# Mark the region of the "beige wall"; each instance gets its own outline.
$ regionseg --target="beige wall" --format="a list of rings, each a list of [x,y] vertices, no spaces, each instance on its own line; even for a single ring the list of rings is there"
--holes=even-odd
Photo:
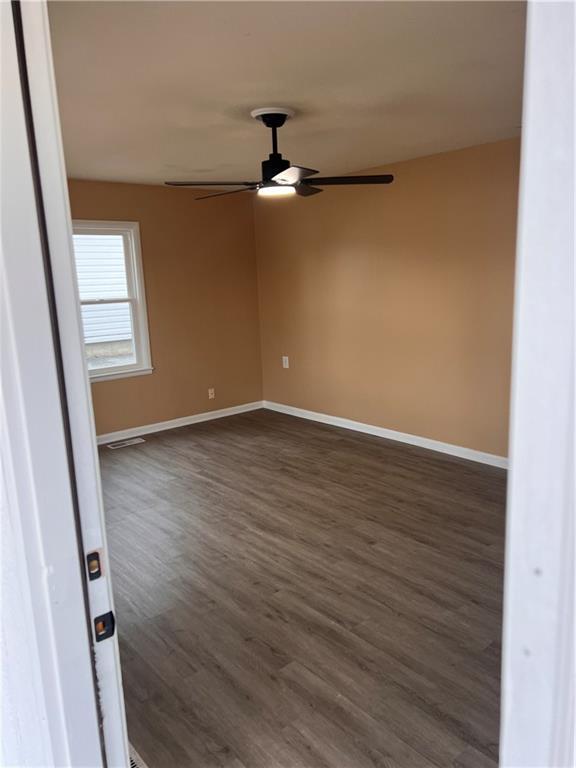
[[[507,436],[519,141],[511,140],[405,162],[388,168],[397,175],[391,187],[332,189],[309,199],[260,200],[255,204],[264,387],[264,398],[501,455],[507,454]],[[281,355],[290,355],[290,370],[281,368]]]
[[[397,178],[391,187],[332,189],[309,199],[254,201],[242,195],[194,204],[194,192],[153,186],[83,181],[70,181],[72,212],[74,218],[140,221],[154,374],[96,383],[92,387],[98,434],[258,400],[262,398],[503,455],[507,453],[507,431],[519,142],[511,140],[405,162],[391,167]],[[208,402],[207,387],[216,387],[216,400]],[[290,355],[290,370],[280,366],[283,354]]]
[[[83,219],[124,220],[140,222],[143,263],[148,311],[153,374],[96,383],[92,386],[97,432],[103,433],[262,399],[252,204],[247,195],[223,199],[217,205],[195,202],[191,191],[151,186],[71,180],[69,185],[73,218]],[[216,400],[208,401],[207,387],[216,388]]]

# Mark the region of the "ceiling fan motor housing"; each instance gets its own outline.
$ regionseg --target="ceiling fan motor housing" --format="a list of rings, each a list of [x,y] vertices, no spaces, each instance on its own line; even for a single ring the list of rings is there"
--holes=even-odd
[[[262,171],[262,180],[265,182],[271,181],[275,175],[289,168],[291,164],[289,160],[283,158],[283,156],[279,153],[271,153],[268,159],[263,161],[261,165]]]

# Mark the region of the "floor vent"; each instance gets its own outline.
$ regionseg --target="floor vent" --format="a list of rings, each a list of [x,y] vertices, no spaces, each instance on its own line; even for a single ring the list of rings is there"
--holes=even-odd
[[[143,438],[138,437],[134,438],[107,444],[107,448],[112,449],[117,449],[145,442]]]
[[[148,768],[147,764],[146,764],[131,744],[130,746],[130,768]]]

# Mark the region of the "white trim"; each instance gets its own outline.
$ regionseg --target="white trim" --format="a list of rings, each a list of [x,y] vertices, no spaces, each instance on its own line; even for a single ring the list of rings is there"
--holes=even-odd
[[[72,239],[72,228],[53,67],[47,6],[45,2],[23,2],[21,6],[26,44],[28,71],[50,251],[72,441],[73,456],[84,552],[99,550],[105,574],[99,579],[88,582],[88,600],[91,619],[114,608],[90,388],[84,356],[83,338]],[[103,714],[102,727],[106,751],[106,764],[112,768],[127,767],[129,763],[127,734],[117,634],[104,641],[92,644],[97,670],[97,691]],[[42,764],[101,766],[99,744],[93,748],[85,734],[88,724],[85,712],[72,702],[66,701],[61,713],[68,720],[64,730],[79,745],[75,754]],[[55,590],[53,598],[60,603],[65,614],[61,622],[64,633],[78,612],[68,597],[76,586],[71,576],[64,580],[62,596]],[[47,547],[58,568],[62,537],[56,525],[64,513],[58,504],[43,516],[57,541]],[[47,421],[57,399],[37,416],[38,429],[48,433],[50,447],[42,449],[45,463],[53,457],[55,440]],[[80,667],[68,653],[61,678],[65,685],[81,684]],[[28,377],[38,390],[46,388],[45,368],[39,364],[37,350],[35,356],[36,374],[29,373]],[[37,305],[29,300],[25,303],[28,321],[39,322]],[[40,578],[47,579],[48,567],[42,562],[33,565]],[[59,475],[46,465],[52,486]],[[28,264],[29,252],[23,251],[22,269]],[[27,282],[37,270],[28,267]],[[25,233],[30,228],[27,222],[21,225]],[[21,189],[22,181],[18,178],[15,189]],[[44,625],[39,621],[45,646]],[[89,660],[90,646],[87,640],[86,651]],[[95,719],[96,737],[99,724]],[[32,349],[40,345],[39,338]],[[54,705],[54,716],[59,712]]]
[[[575,469],[574,448],[575,387],[574,380],[575,307],[574,278],[575,99],[574,78],[576,16],[574,3],[529,1],[528,6],[526,52],[514,312],[510,441],[511,472],[509,476],[505,557],[500,756],[501,768],[539,767],[568,768],[576,765],[575,576]]]
[[[114,432],[98,435],[97,440],[98,444],[100,445],[153,433],[172,429],[252,411],[262,409],[263,405],[262,401],[257,401],[240,405],[191,415],[174,419],[126,429]]]
[[[342,428],[360,432],[395,441],[409,444],[473,461],[482,463],[501,468],[506,468],[508,464],[508,458],[484,452],[427,438],[372,425],[344,418],[307,410],[296,407],[269,401],[263,401],[263,407],[270,410]]]
[[[260,409],[265,409],[326,424],[412,445],[500,468],[507,468],[508,460],[504,457],[423,437],[400,432],[343,418],[264,400],[188,416],[99,435],[97,441],[99,445],[171,429]]]
[[[81,301],[80,304],[129,303],[131,307],[132,326],[136,363],[124,366],[111,366],[105,369],[89,369],[88,374],[91,381],[114,378],[125,378],[141,374],[147,374],[152,372],[149,332],[139,223],[134,221],[84,220],[75,219],[72,222],[74,234],[121,234],[124,240],[128,296],[111,300]]]
[[[88,371],[90,380],[92,382],[111,380],[152,374],[154,372],[154,368],[150,368],[125,370],[120,370],[116,368],[112,369],[102,369],[103,371],[107,370],[110,372],[101,372],[95,373],[96,369]]]
[[[1,601],[2,657],[0,764],[17,766],[103,766],[95,685],[92,672],[90,628],[87,623],[66,440],[39,225],[22,98],[11,6],[0,2],[0,26],[2,54],[2,130],[0,148],[2,159],[2,190],[11,190],[1,200],[2,244],[0,251],[0,450],[1,472],[7,503],[0,516],[2,547]],[[46,7],[44,3],[21,3],[21,13],[36,139],[46,215],[51,229],[51,206],[62,206],[66,178],[60,169],[53,175],[46,174],[46,145],[61,149],[54,95]],[[117,768],[124,763],[108,761]]]

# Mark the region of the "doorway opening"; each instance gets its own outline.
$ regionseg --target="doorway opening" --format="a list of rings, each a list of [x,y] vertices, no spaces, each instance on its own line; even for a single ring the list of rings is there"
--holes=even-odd
[[[97,433],[130,740],[147,765],[257,766],[481,766],[497,766],[507,429],[525,8],[517,3],[90,4],[50,3],[50,19],[69,181],[79,293]],[[287,155],[327,176],[392,175],[393,185],[332,188],[283,200],[261,199],[246,182],[243,194],[199,201],[219,179],[252,179],[268,136],[256,129],[249,112],[274,92],[289,100],[296,113],[284,135]],[[177,178],[203,181],[205,189],[167,188],[162,182]],[[228,59],[210,57],[216,40]]]

